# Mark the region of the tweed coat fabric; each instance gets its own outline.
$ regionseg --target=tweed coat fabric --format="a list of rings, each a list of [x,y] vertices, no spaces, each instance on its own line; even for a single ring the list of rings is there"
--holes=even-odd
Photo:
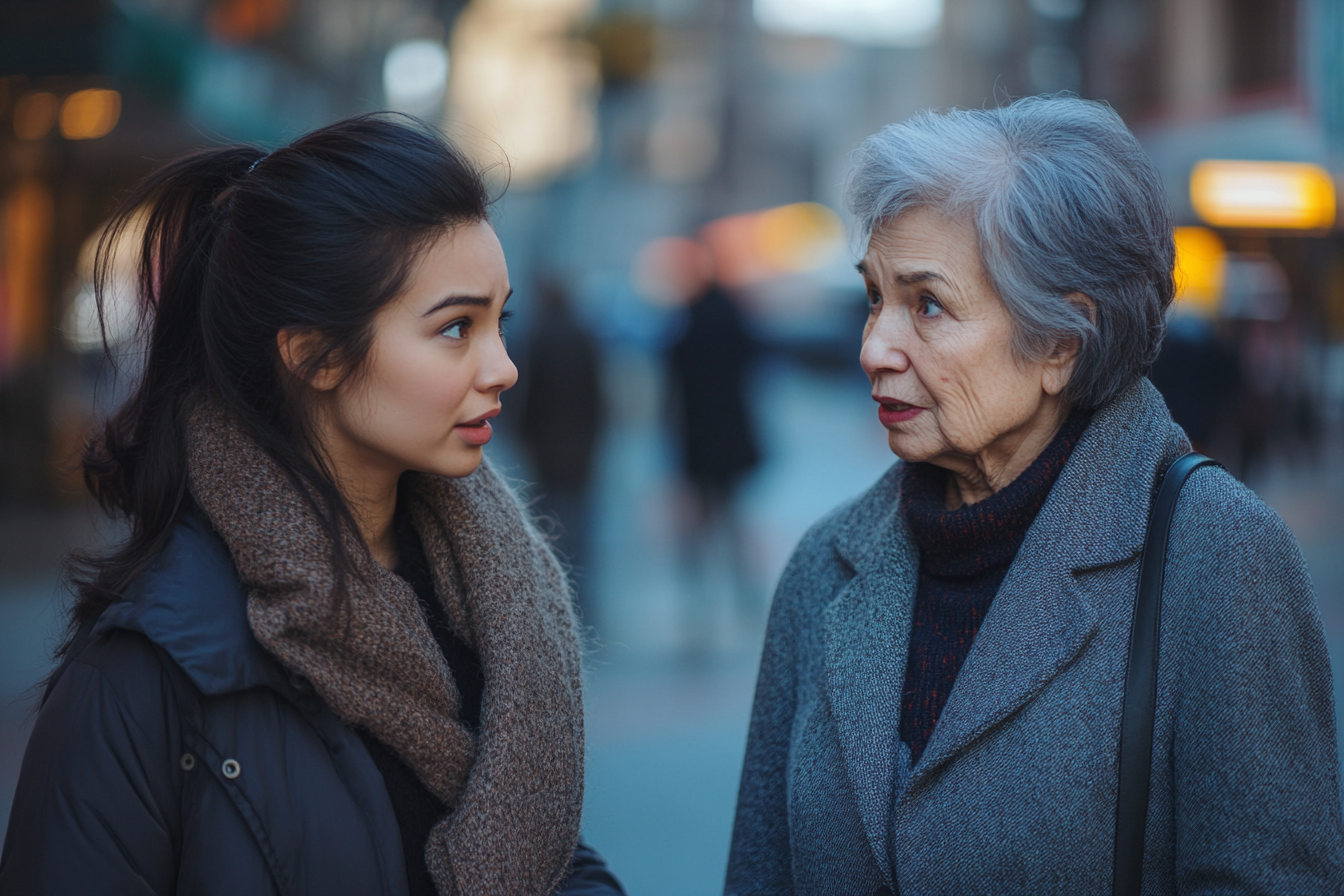
[[[516,499],[487,463],[461,481],[409,473],[410,515],[433,571],[436,588],[454,628],[479,654],[486,680],[480,735],[474,735],[459,722],[457,686],[409,585],[377,563],[357,541],[348,544],[359,575],[349,583],[346,599],[336,599],[329,541],[285,474],[225,411],[206,403],[193,411],[188,440],[188,468],[193,496],[228,547],[241,581],[249,589],[248,619],[256,639],[290,671],[302,675],[345,723],[364,728],[399,755],[450,811],[429,834],[425,860],[442,895],[550,893],[562,882],[577,843],[583,786],[583,738],[579,652],[566,580],[551,551],[528,521]]]
[[[1111,892],[1119,727],[1129,630],[1149,506],[1161,471],[1190,447],[1154,388],[1143,379],[1096,413],[1036,518],[988,613],[924,753],[913,766],[897,729],[919,559],[899,510],[899,462],[870,491],[826,516],[804,537],[783,574],[771,611],[742,778],[726,883],[727,894],[892,894],[1107,894]],[[1143,887],[1144,894],[1344,894],[1344,848],[1331,677],[1322,628],[1304,561],[1288,528],[1259,499],[1219,468],[1203,468],[1187,482],[1176,510],[1168,556]]]

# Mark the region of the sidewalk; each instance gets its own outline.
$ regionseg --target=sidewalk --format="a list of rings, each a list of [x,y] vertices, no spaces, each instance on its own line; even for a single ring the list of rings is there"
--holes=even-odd
[[[621,403],[602,458],[594,552],[600,560],[584,577],[596,604],[599,639],[590,654],[587,696],[588,767],[583,836],[608,859],[633,896],[692,896],[720,892],[764,621],[764,612],[738,612],[729,600],[726,573],[705,602],[716,621],[717,638],[706,648],[683,651],[681,609],[688,583],[678,569],[676,527],[678,500],[674,464],[656,416],[658,372],[645,357],[615,360]],[[753,392],[768,454],[745,489],[741,506],[749,537],[751,571],[767,595],[792,548],[809,525],[835,505],[867,487],[892,462],[861,376],[820,375],[785,365],[765,369]],[[62,550],[88,536],[78,514],[42,519],[0,513],[0,700],[0,826],[7,818],[31,711],[21,696],[45,674],[59,624],[55,567]],[[1312,465],[1292,469],[1282,463],[1254,487],[1286,520],[1301,543],[1316,585],[1336,677],[1336,703],[1344,701],[1344,447],[1336,442]],[[501,468],[518,474],[506,443],[492,453]]]

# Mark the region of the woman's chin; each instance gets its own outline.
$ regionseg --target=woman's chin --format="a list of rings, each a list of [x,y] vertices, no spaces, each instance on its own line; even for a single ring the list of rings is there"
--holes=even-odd
[[[450,456],[438,458],[433,462],[418,468],[420,473],[453,479],[463,478],[475,472],[482,463],[484,455],[480,446],[455,447]]]
[[[899,459],[908,463],[917,463],[926,461],[936,453],[918,439],[913,437],[909,434],[888,430],[888,444],[890,449]]]

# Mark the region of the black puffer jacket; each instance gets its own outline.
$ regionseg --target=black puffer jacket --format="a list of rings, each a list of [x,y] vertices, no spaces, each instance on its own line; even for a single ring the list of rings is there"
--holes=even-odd
[[[178,528],[165,552],[123,597],[80,634],[45,698],[26,751],[0,864],[0,894],[176,894],[274,896],[406,896],[407,884],[399,828],[384,781],[358,734],[333,714],[311,689],[292,677],[254,640],[246,616],[246,595],[222,542],[199,517],[189,516]],[[580,844],[561,894],[600,896],[622,892],[597,854]]]

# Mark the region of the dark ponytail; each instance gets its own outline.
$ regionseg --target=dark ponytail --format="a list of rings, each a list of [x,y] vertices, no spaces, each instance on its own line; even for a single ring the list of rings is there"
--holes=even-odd
[[[352,374],[368,355],[373,317],[400,292],[422,250],[453,226],[487,219],[490,196],[479,171],[440,133],[409,118],[375,115],[349,119],[313,132],[269,154],[248,145],[201,151],[166,165],[145,179],[122,201],[100,243],[95,278],[101,314],[115,244],[143,223],[138,280],[145,364],[131,397],[89,439],[83,457],[84,482],[103,509],[129,523],[129,537],[108,556],[73,556],[70,569],[79,596],[71,612],[71,632],[106,608],[166,543],[179,516],[190,506],[184,436],[185,418],[197,401],[207,398],[225,405],[298,487],[328,531],[338,583],[353,572],[339,533],[354,521],[314,441],[303,396],[280,361],[275,337],[281,329],[317,332],[322,348],[305,362],[314,370],[331,363]]]

